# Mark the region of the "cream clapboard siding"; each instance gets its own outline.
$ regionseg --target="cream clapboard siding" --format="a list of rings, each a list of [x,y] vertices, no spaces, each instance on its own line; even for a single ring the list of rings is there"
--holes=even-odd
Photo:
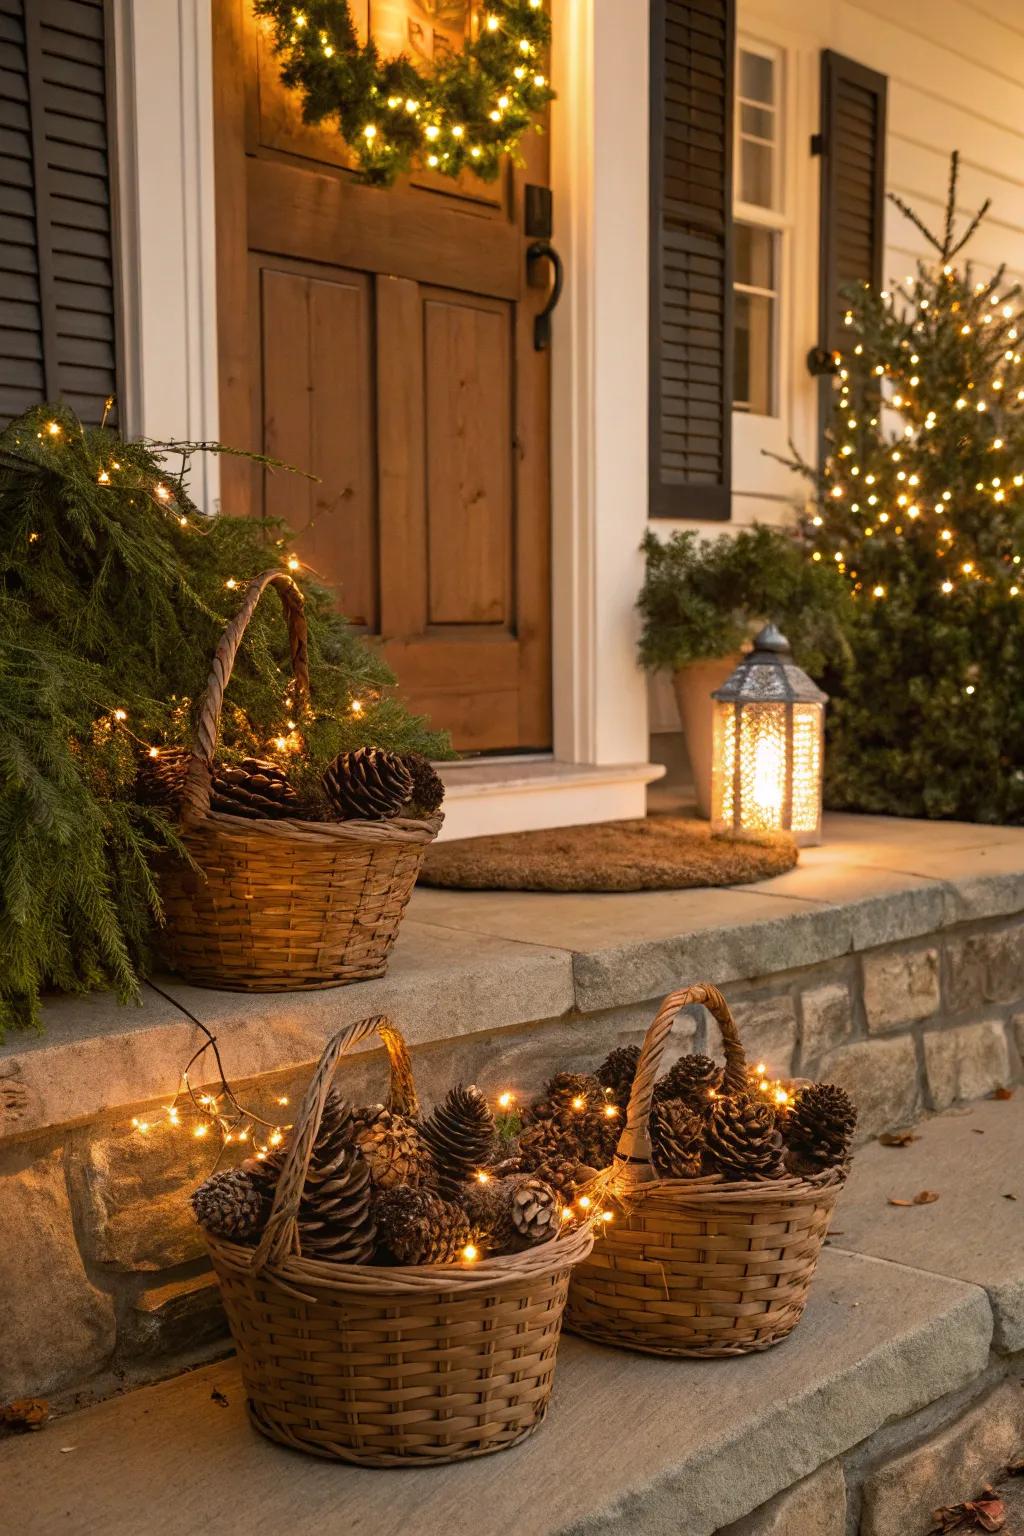
[[[818,130],[820,52],[828,47],[859,61],[888,77],[887,188],[903,197],[931,225],[941,225],[949,155],[954,148],[962,154],[958,202],[961,218],[970,218],[987,196],[993,207],[969,249],[980,276],[988,276],[1003,261],[1009,281],[1024,281],[1024,0],[1002,5],[994,0],[798,0],[738,0],[738,33],[785,49],[789,146],[786,163],[789,234],[787,311],[783,319],[784,346],[782,441],[790,432],[804,453],[814,455],[815,390],[803,364],[806,351],[817,339],[818,162],[809,156],[809,137]],[[734,435],[735,476],[732,524],[655,523],[659,535],[678,527],[696,527],[711,535],[753,522],[783,522],[805,493],[804,483],[759,457],[741,438],[749,424],[740,422]],[[929,248],[921,234],[893,205],[886,205],[886,282],[900,283]],[[659,681],[651,696],[652,730],[676,730],[679,726],[670,691]]]

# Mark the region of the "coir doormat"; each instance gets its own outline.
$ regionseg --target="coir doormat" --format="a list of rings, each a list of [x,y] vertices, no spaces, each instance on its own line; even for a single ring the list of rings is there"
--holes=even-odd
[[[431,845],[419,878],[422,885],[451,888],[581,892],[635,891],[744,884],[781,874],[795,866],[799,852],[788,834],[772,834],[756,841],[712,838],[707,822],[654,815],[645,819],[480,837]]]

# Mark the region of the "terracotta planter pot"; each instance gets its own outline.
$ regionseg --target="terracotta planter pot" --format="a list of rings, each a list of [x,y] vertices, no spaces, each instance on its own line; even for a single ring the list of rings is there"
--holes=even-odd
[[[711,812],[712,747],[713,741],[713,710],[711,692],[723,684],[742,658],[738,651],[727,656],[692,663],[673,672],[673,684],[694,780],[698,812],[701,817],[709,819]]]

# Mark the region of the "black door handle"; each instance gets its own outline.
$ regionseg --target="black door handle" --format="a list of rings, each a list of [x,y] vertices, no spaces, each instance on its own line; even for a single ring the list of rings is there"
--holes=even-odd
[[[527,249],[527,260],[528,274],[532,273],[536,263],[542,260],[550,261],[553,269],[553,281],[546,305],[534,319],[534,348],[538,351],[548,350],[551,338],[551,315],[561,297],[564,281],[564,267],[561,257],[548,241],[536,241]]]

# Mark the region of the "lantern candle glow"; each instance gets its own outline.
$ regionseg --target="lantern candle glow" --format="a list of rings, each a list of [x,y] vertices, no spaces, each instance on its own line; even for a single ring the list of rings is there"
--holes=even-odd
[[[821,842],[824,711],[827,697],[793,661],[788,642],[771,623],[757,634],[751,654],[745,656],[726,682],[711,695],[715,702],[712,792],[712,832],[716,835],[737,835],[789,830],[801,846]]]

